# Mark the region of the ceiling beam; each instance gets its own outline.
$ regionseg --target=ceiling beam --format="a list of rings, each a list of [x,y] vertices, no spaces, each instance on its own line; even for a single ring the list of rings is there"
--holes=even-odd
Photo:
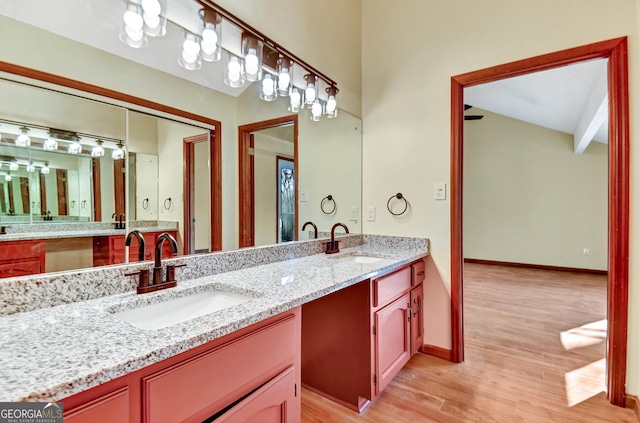
[[[582,154],[591,142],[599,129],[607,121],[608,115],[608,101],[607,80],[606,68],[600,73],[583,110],[574,133],[574,154]]]

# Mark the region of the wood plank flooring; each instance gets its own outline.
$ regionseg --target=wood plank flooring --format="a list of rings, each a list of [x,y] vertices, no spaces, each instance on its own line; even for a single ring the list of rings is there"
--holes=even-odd
[[[306,390],[302,391],[302,422],[493,422],[516,423],[561,422],[565,423],[636,422],[633,411],[608,404],[605,391],[606,280],[603,276],[465,263],[465,363],[455,364],[421,354],[415,356],[380,396],[360,415]]]

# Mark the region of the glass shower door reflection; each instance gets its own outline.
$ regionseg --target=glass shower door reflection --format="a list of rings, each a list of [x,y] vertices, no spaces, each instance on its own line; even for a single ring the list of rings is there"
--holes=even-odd
[[[277,208],[278,224],[278,243],[282,242],[293,241],[295,232],[295,188],[294,161],[288,158],[277,156],[278,194]]]

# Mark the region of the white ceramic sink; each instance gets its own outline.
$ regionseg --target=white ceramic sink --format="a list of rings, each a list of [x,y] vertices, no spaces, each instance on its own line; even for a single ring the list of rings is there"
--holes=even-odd
[[[374,256],[360,255],[355,255],[351,257],[354,262],[364,264],[373,263],[384,259],[381,257]]]
[[[175,324],[180,323],[243,303],[254,298],[246,295],[220,290],[210,290],[168,300],[154,304],[146,305],[114,313],[114,317],[125,321],[138,328],[146,330],[161,329]]]
[[[364,252],[348,252],[343,254],[341,253],[335,255],[334,258],[357,263],[364,264],[374,263],[388,258],[384,256],[375,254],[368,254]]]

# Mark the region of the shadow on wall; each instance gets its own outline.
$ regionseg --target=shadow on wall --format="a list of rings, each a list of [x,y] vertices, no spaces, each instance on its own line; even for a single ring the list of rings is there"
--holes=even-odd
[[[425,257],[426,268],[425,268],[424,295],[424,306],[425,330],[424,341],[425,345],[438,347],[442,349],[451,350],[451,299],[449,290],[438,269],[431,255]]]

